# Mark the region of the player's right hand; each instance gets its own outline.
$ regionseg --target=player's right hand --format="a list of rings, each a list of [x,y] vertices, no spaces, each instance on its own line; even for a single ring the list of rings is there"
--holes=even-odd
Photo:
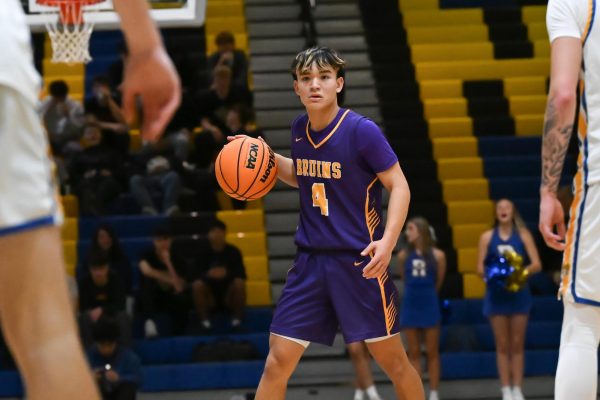
[[[564,219],[564,212],[561,204],[556,197],[555,193],[541,191],[539,229],[547,245],[552,248],[559,251],[563,251],[566,246],[564,242],[565,238],[566,230]],[[554,227],[556,227],[556,233],[554,233]]]

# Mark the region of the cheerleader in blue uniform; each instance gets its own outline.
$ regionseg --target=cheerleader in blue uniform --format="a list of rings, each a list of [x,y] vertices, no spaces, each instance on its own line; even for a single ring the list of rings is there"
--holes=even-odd
[[[421,373],[420,363],[421,341],[424,336],[430,385],[430,391],[429,400],[439,400],[438,391],[440,376],[439,341],[441,316],[437,292],[441,286],[444,278],[446,267],[446,260],[444,252],[434,247],[433,231],[425,218],[417,217],[410,219],[406,226],[406,239],[409,246],[398,253],[400,274],[404,282],[404,289],[400,319],[400,325],[407,341],[410,360],[416,370]]]
[[[527,284],[522,289],[514,293],[496,285],[487,285],[483,308],[484,315],[489,318],[494,335],[496,347],[497,366],[501,383],[502,400],[524,400],[521,389],[524,367],[524,343],[528,317],[532,302],[531,294]],[[501,255],[508,251],[513,251],[521,255],[530,274],[537,272],[541,269],[540,259],[532,235],[524,225],[513,203],[506,199],[501,199],[496,204],[496,222],[494,228],[483,233],[480,238],[478,256],[477,271],[480,276],[484,277],[485,271],[484,261],[488,255]]]

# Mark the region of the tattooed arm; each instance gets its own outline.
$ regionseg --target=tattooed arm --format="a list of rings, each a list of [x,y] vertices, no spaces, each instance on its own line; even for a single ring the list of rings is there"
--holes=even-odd
[[[551,49],[551,81],[545,116],[542,150],[542,175],[540,192],[541,198],[539,228],[547,245],[557,250],[563,250],[565,234],[564,214],[561,205],[556,196],[564,162],[565,156],[573,129],[576,109],[577,95],[577,84],[582,61],[582,45],[580,39],[568,37],[559,37],[552,42]]]

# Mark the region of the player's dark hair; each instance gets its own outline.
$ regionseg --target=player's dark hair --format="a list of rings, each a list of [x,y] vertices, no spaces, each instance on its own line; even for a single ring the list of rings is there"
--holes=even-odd
[[[215,38],[215,44],[218,45],[232,44],[235,45],[235,36],[229,31],[223,31],[219,33],[218,33],[216,37]]]
[[[211,223],[209,227],[209,230],[216,229],[220,229],[226,231],[227,229],[226,224],[222,221],[218,219],[214,219]]]
[[[160,225],[154,229],[153,232],[152,237],[155,238],[172,238],[172,231],[170,227],[166,225]]]
[[[109,265],[109,261],[107,253],[101,250],[97,250],[90,253],[88,260],[88,265],[91,269],[103,267]]]
[[[291,73],[294,80],[298,81],[298,74],[308,71],[312,68],[313,64],[315,64],[319,70],[330,68],[336,71],[336,78],[345,78],[345,70],[346,62],[340,57],[336,51],[330,48],[316,46],[305,50],[297,54],[292,63],[291,68]],[[337,94],[338,105],[342,105],[345,97],[345,83],[341,92]]]
[[[49,92],[51,96],[61,99],[65,99],[67,97],[69,90],[69,88],[67,84],[64,80],[58,80],[51,82],[49,86]]]
[[[92,331],[92,335],[94,342],[100,343],[111,342],[115,342],[119,339],[120,333],[119,326],[115,318],[108,316],[102,315],[99,319],[94,326]]]

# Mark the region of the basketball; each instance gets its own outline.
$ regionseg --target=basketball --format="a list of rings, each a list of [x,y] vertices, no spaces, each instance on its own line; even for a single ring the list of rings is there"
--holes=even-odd
[[[235,199],[247,201],[255,200],[264,196],[273,188],[277,179],[277,164],[274,152],[264,141],[249,137],[235,139],[228,143],[220,152],[215,163],[215,172],[218,183],[224,192]]]

